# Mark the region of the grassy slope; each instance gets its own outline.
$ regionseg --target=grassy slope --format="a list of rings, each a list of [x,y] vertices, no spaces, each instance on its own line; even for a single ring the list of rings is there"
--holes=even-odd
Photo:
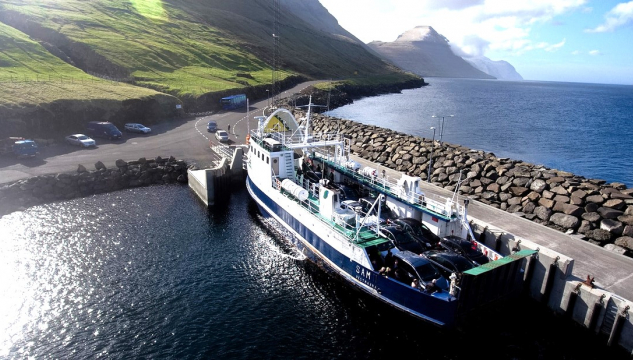
[[[4,82],[0,91],[0,108],[19,108],[27,106],[40,105],[60,100],[76,99],[78,94],[82,94],[82,98],[88,100],[107,100],[122,101],[128,99],[152,97],[165,97],[165,95],[152,90],[114,82],[101,80],[87,74],[52,55],[38,43],[31,40],[24,34],[12,28],[0,23],[0,60],[1,76],[9,80]]]
[[[203,93],[265,83],[270,81],[271,75],[270,66],[243,49],[240,43],[212,27],[198,21],[178,7],[165,2],[150,0],[135,0],[131,2],[120,0],[101,1],[57,0],[24,1],[20,0],[10,0],[4,2],[0,9],[15,11],[49,29],[59,32],[75,42],[86,44],[113,63],[128,70],[139,85],[178,95],[184,94],[199,95]],[[249,77],[239,77],[237,73],[248,73]]]

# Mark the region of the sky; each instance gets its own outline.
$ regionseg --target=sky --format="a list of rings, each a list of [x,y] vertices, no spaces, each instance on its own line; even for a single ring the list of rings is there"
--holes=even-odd
[[[493,60],[504,60],[513,65],[525,80],[596,83],[633,85],[633,1],[626,2],[607,0],[594,1],[586,0],[319,0],[338,21],[341,26],[365,43],[375,40],[389,42],[393,41],[402,33],[417,26],[430,26],[449,40],[452,45],[473,56],[483,55]]]

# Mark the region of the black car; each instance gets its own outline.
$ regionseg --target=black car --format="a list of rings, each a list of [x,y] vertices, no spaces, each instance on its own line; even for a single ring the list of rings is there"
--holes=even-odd
[[[414,279],[418,279],[421,284],[424,285],[435,279],[438,283],[436,285],[442,289],[448,289],[448,283],[447,281],[433,264],[427,258],[408,251],[402,251],[394,254],[394,258],[398,260],[398,266],[400,270],[399,276],[395,279],[410,285]]]
[[[461,273],[475,267],[474,264],[464,257],[460,255],[449,251],[432,250],[424,252],[423,256],[431,262],[445,278],[450,278],[451,273]]]
[[[397,225],[401,227],[408,232],[413,236],[419,241],[425,244],[429,247],[439,243],[441,240],[441,238],[435,234],[425,225],[420,221],[416,219],[412,218],[399,218],[392,221],[392,222]]]
[[[429,249],[414,238],[408,233],[402,229],[396,226],[387,226],[380,228],[380,232],[386,237],[393,242],[396,247],[400,250],[405,250],[410,251],[416,254],[420,254]]]
[[[440,240],[439,245],[443,248],[454,252],[465,257],[476,265],[481,265],[489,262],[491,260],[477,248],[476,244],[466,239],[456,236],[451,235],[444,238]]]

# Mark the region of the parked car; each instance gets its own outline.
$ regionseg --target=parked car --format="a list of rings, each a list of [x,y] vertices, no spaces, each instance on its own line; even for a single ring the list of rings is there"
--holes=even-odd
[[[438,244],[443,248],[454,252],[463,256],[478,266],[489,262],[490,260],[486,255],[477,248],[477,244],[466,239],[456,236],[452,235],[440,240]]]
[[[424,244],[419,242],[408,233],[401,228],[396,226],[387,226],[385,227],[381,227],[380,230],[381,234],[391,240],[398,249],[403,251],[404,250],[410,251],[416,254],[421,254],[429,249]]]
[[[138,123],[127,123],[124,125],[124,129],[129,132],[147,134],[151,132],[150,128]]]
[[[432,263],[445,278],[450,278],[451,273],[461,273],[475,267],[468,259],[460,255],[450,251],[431,250],[423,253],[423,256],[427,258]]]
[[[66,142],[67,142],[72,145],[75,145],[85,147],[96,146],[96,141],[91,138],[83,134],[74,134],[65,137]]]
[[[223,130],[217,130],[215,134],[216,139],[220,141],[221,142],[228,142],[229,138],[229,136],[227,132]]]
[[[111,140],[120,139],[122,138],[122,134],[120,130],[113,124],[109,122],[91,121],[86,126],[86,133],[92,136],[97,137],[106,138]]]
[[[429,248],[436,245],[440,242],[441,238],[435,234],[425,225],[420,221],[416,219],[412,218],[400,218],[392,220],[392,223],[402,227],[406,231],[416,238],[419,241],[424,243]]]
[[[436,281],[436,285],[441,289],[447,290],[449,286],[449,283],[436,266],[433,265],[427,258],[408,251],[401,251],[393,254],[395,259],[398,259],[398,267],[401,267],[405,274],[403,277],[401,274],[398,280],[410,285],[416,277],[423,286],[435,279]]]
[[[40,152],[36,142],[20,137],[9,137],[0,141],[0,154],[3,155],[7,154],[11,154],[18,158],[27,157],[33,157]]]
[[[210,132],[216,132],[217,128],[217,123],[214,121],[209,121],[207,125],[207,131]]]

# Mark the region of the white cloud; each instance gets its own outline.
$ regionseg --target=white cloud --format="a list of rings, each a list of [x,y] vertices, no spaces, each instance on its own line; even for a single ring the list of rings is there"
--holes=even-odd
[[[536,49],[553,51],[565,44],[547,44],[537,47],[530,39],[531,30],[538,24],[549,22],[558,15],[586,8],[587,0],[541,0],[519,1],[495,0],[441,0],[431,1],[409,0],[319,0],[329,11],[336,16],[342,26],[366,43],[374,40],[393,41],[404,31],[422,25],[432,26],[441,34],[448,38],[453,47],[457,46],[470,55],[484,55],[488,51],[507,51],[515,54]]]
[[[595,28],[586,30],[586,32],[598,33],[599,32],[612,32],[617,28],[627,24],[633,22],[633,1],[629,1],[628,3],[621,3],[617,5],[612,9],[605,15],[605,22]]]
[[[569,54],[574,55],[579,55],[581,52],[578,50],[574,50],[576,51],[573,51]]]
[[[590,53],[589,54],[593,56],[601,55],[601,52],[598,50],[592,50],[588,52]]]

